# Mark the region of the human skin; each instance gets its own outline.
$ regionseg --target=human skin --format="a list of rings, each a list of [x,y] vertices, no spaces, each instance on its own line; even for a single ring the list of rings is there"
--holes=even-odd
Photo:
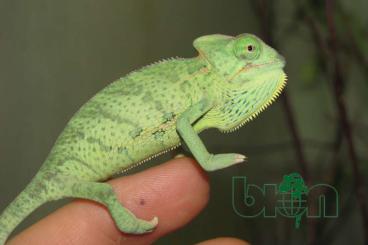
[[[9,241],[9,245],[25,244],[29,245],[58,244],[68,245],[87,244],[104,244],[108,245],[119,244],[149,244],[161,237],[184,226],[196,216],[207,204],[209,196],[209,186],[206,174],[195,161],[189,158],[178,158],[139,173],[109,181],[117,195],[120,202],[139,217],[148,219],[154,215],[159,216],[160,222],[154,232],[142,235],[131,235],[120,232],[116,227],[114,222],[105,207],[94,202],[86,200],[76,200],[61,208],[19,234]],[[217,238],[200,243],[201,245],[238,244],[247,244],[243,241],[232,238]]]

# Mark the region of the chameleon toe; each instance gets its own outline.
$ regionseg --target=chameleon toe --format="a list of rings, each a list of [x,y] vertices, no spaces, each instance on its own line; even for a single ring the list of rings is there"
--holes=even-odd
[[[248,158],[245,156],[240,154],[236,154],[234,163],[237,164],[235,163],[239,163],[246,162],[244,161]]]

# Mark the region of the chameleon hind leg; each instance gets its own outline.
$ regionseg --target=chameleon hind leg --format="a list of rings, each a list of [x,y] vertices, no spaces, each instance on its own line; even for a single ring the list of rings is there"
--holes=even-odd
[[[210,154],[201,140],[193,128],[191,124],[193,123],[206,113],[212,106],[211,102],[207,99],[203,99],[189,108],[177,119],[177,130],[180,135],[196,159],[202,167],[204,169],[207,171],[212,171],[224,168],[244,161],[246,157],[240,154],[233,153],[221,154]]]
[[[113,190],[112,186],[106,183],[90,182],[75,182],[68,188],[64,189],[66,196],[71,197],[86,199],[92,200],[102,204],[107,207],[118,228],[123,232],[131,234],[140,234],[150,232],[157,226],[159,218],[155,217],[150,221],[139,219],[130,211],[122,206]]]

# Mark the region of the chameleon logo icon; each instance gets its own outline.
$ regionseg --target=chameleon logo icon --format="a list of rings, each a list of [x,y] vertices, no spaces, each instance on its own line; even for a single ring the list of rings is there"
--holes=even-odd
[[[283,215],[289,217],[295,217],[295,228],[299,228],[301,220],[302,215],[306,213],[307,209],[306,202],[306,197],[308,193],[308,187],[304,183],[303,178],[297,173],[292,173],[288,175],[284,175],[283,180],[279,185],[278,190],[278,204],[280,204],[278,211]]]

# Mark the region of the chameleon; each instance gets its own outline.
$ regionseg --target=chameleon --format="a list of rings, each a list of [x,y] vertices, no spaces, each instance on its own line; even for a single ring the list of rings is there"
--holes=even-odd
[[[189,58],[173,58],[165,59],[131,72],[106,86],[88,101],[74,114],[58,137],[40,169],[25,188],[3,212],[0,217],[0,244],[4,244],[15,227],[32,212],[41,205],[47,202],[68,197],[87,199],[106,206],[118,229],[128,234],[140,234],[152,232],[158,224],[158,217],[154,217],[150,220],[139,219],[119,202],[111,186],[103,181],[118,173],[143,163],[152,158],[175,148],[184,143],[202,168],[207,171],[213,171],[244,162],[246,157],[238,153],[215,154],[209,153],[198,134],[207,128],[215,128],[222,132],[231,132],[239,128],[254,118],[274,101],[286,86],[285,59],[278,52],[253,34],[244,33],[236,36],[217,34],[200,36],[193,41],[193,46],[198,52],[197,56]]]

